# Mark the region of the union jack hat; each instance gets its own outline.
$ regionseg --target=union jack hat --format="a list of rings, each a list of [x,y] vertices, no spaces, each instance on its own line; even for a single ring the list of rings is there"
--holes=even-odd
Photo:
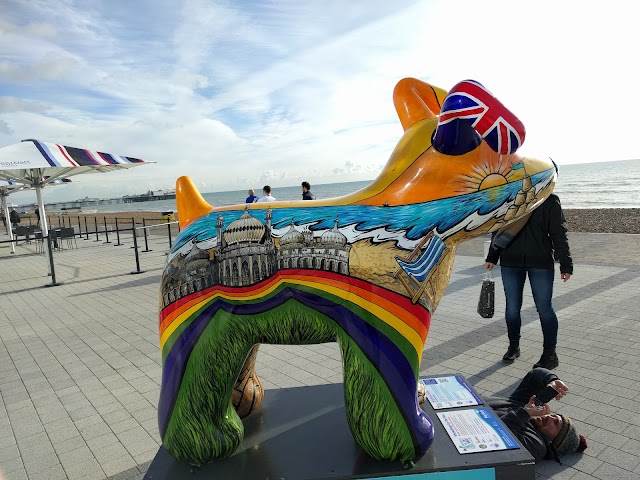
[[[500,154],[511,154],[516,152],[524,142],[526,131],[521,121],[498,100],[481,84],[473,80],[466,80],[457,84],[451,89],[443,102],[432,144],[440,152],[451,155],[460,155],[475,149],[480,143],[484,139],[494,151]]]

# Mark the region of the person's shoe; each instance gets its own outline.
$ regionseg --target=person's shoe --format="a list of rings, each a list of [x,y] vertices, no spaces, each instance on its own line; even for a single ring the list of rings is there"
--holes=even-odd
[[[503,361],[507,363],[512,363],[520,356],[520,352],[519,345],[517,344],[510,344],[508,349],[506,353],[505,353],[503,357]]]
[[[559,366],[559,361],[555,349],[545,349],[538,362],[534,364],[533,368],[543,368],[551,370]]]

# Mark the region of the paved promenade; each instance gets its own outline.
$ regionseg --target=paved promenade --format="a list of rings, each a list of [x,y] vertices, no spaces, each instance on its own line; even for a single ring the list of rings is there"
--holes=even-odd
[[[156,414],[161,369],[157,333],[158,289],[168,240],[159,237],[152,241],[153,252],[141,253],[142,275],[129,275],[135,265],[130,236],[123,246],[116,247],[92,240],[77,240],[80,248],[56,253],[56,271],[61,287],[41,288],[47,282],[45,257],[35,254],[35,245],[19,245],[17,255],[10,255],[5,243],[0,247],[0,479],[140,479],[159,448]],[[570,239],[576,265],[574,277],[567,283],[556,283],[554,302],[560,321],[558,374],[571,389],[569,396],[553,405],[559,412],[570,415],[589,442],[586,452],[564,457],[562,465],[546,460],[536,466],[539,479],[640,479],[640,281],[640,235],[601,234],[572,234]],[[433,319],[422,364],[422,373],[462,372],[482,394],[509,393],[541,354],[542,337],[531,295],[526,288],[523,321],[522,356],[510,367],[499,362],[507,344],[503,317],[504,299],[499,275],[494,275],[497,289],[495,318],[485,320],[474,312],[483,274],[482,239],[461,246],[447,293]],[[257,368],[268,389],[341,382],[340,354],[336,343],[310,346],[262,346]]]

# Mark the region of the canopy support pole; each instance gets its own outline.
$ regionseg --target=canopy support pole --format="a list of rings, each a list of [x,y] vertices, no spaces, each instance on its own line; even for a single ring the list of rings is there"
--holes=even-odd
[[[4,213],[6,225],[7,233],[10,238],[11,242],[11,254],[15,254],[15,245],[13,241],[14,240],[12,228],[10,220],[10,215],[8,205],[8,195],[2,195],[2,205]]]
[[[36,194],[40,216],[40,223],[42,234],[42,238],[45,255],[47,257],[48,273],[50,276],[54,270],[54,264],[53,255],[50,249],[49,234],[46,215],[42,195],[42,184],[36,181],[35,186]],[[42,179],[42,171],[38,168],[37,175],[33,178]],[[53,282],[46,286],[55,286],[60,284],[55,282],[55,277],[52,277]]]

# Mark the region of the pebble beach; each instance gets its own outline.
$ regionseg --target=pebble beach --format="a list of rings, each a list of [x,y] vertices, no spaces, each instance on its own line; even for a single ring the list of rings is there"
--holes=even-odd
[[[569,232],[596,233],[613,233],[640,234],[640,208],[608,208],[606,209],[564,209],[564,213],[569,227]]]

